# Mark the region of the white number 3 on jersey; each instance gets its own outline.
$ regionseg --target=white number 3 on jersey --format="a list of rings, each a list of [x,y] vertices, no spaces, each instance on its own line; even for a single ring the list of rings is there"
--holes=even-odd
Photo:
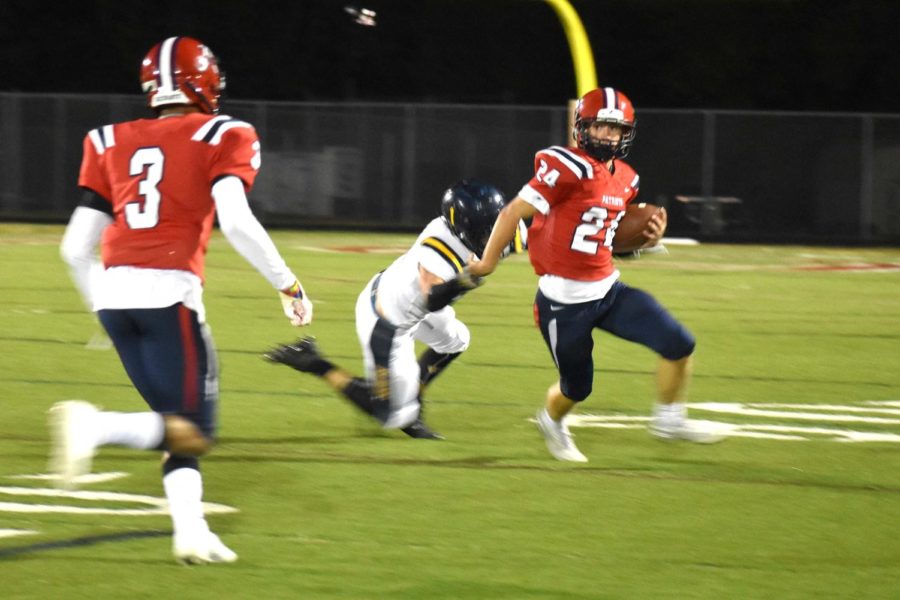
[[[129,176],[145,175],[138,183],[138,194],[143,197],[143,202],[139,201],[129,202],[125,207],[125,219],[131,229],[147,229],[155,227],[159,221],[159,208],[161,200],[161,195],[157,186],[163,178],[164,156],[160,147],[148,147],[137,150],[133,155],[129,163]]]

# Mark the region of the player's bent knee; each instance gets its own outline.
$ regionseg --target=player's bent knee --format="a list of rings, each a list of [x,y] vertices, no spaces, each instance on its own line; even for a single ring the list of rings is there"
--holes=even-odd
[[[560,390],[565,397],[574,402],[582,402],[589,396],[592,390],[592,386],[591,383],[583,384],[576,384],[564,381],[560,381]]]
[[[459,321],[455,331],[455,335],[448,347],[443,353],[450,354],[454,354],[461,353],[468,349],[471,339],[471,335],[469,330],[466,325]]]
[[[183,417],[175,415],[167,415],[165,419],[166,427],[166,448],[172,454],[198,457],[207,453],[213,446],[212,440],[203,433],[195,424]]]
[[[429,342],[429,346],[436,352],[443,354],[458,354],[463,352],[468,349],[471,339],[471,335],[469,330],[465,324],[457,319],[452,326],[448,327],[448,335],[443,339],[433,343]]]
[[[683,359],[693,354],[696,346],[696,341],[693,335],[685,329],[682,329],[677,336],[672,337],[659,353],[662,357],[668,360],[675,361]]]

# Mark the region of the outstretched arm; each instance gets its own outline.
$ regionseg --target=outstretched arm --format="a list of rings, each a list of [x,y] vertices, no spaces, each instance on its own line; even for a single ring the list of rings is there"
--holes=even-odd
[[[520,220],[532,217],[536,211],[534,206],[518,196],[506,205],[500,213],[494,225],[488,242],[480,260],[470,263],[468,269],[472,276],[481,277],[490,274],[495,270],[504,250],[515,236]]]
[[[419,287],[426,300],[426,307],[429,312],[438,311],[450,304],[464,294],[481,284],[480,278],[472,278],[466,268],[451,279],[446,281],[419,265]]]
[[[312,319],[313,306],[298,279],[288,267],[266,231],[253,214],[250,208],[241,180],[233,175],[219,180],[212,186],[212,195],[215,201],[220,229],[234,248],[269,281],[271,285],[281,293],[286,315],[296,327],[309,324]]]

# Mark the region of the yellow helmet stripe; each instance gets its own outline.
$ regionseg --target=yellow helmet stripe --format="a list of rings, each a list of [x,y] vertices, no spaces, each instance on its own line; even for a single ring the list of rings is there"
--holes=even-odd
[[[517,226],[515,233],[514,240],[514,252],[518,254],[522,252],[523,248],[521,230],[520,226]]]

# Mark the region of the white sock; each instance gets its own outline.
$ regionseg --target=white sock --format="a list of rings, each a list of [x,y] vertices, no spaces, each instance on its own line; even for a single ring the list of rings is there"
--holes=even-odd
[[[673,428],[681,425],[686,419],[687,411],[685,402],[678,402],[665,404],[657,402],[654,407],[653,413],[657,426]]]
[[[202,503],[202,495],[203,491],[202,476],[198,470],[190,468],[180,468],[172,471],[163,477],[163,483],[170,510],[175,535],[183,534],[191,535],[203,534],[209,531],[204,515]]]
[[[159,447],[164,438],[165,430],[165,424],[162,415],[154,412],[132,413],[106,412],[98,412],[95,420],[96,446],[111,444],[120,445],[137,449],[151,449]]]

